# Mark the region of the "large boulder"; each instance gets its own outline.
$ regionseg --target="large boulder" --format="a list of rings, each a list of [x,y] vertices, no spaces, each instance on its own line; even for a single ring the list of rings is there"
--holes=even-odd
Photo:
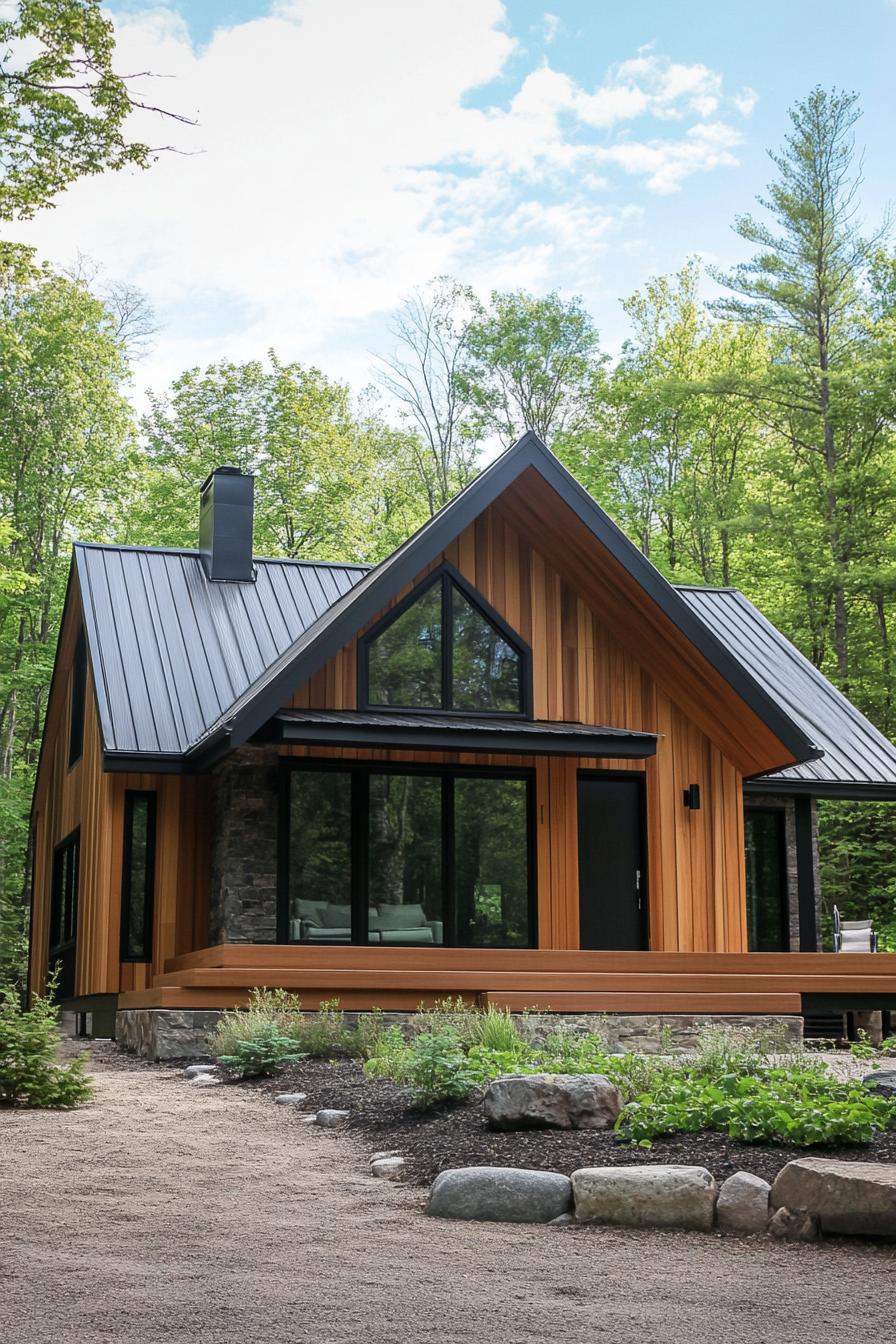
[[[701,1167],[661,1165],[585,1168],[574,1172],[571,1178],[577,1219],[581,1222],[590,1221],[637,1227],[672,1227],[706,1231],[713,1228],[717,1193],[715,1181],[709,1171]]]
[[[719,1230],[744,1234],[765,1233],[769,1218],[769,1197],[771,1188],[768,1182],[753,1174],[745,1172],[737,1172],[723,1182],[719,1190],[716,1208]]]
[[[438,1175],[431,1188],[428,1212],[436,1217],[485,1221],[548,1223],[570,1210],[572,1198],[570,1178],[558,1173],[509,1168],[483,1166],[448,1170]]]
[[[805,1209],[818,1216],[822,1232],[867,1235],[896,1236],[896,1164],[864,1162],[810,1157],[792,1161],[779,1173],[772,1186],[771,1203],[773,1208]]]
[[[485,1116],[491,1128],[503,1131],[552,1128],[601,1130],[611,1128],[622,1106],[620,1094],[614,1084],[601,1074],[566,1075],[546,1074],[510,1075],[497,1078],[490,1084],[484,1099]]]
[[[896,1069],[882,1069],[869,1074],[862,1078],[862,1082],[870,1091],[887,1098],[896,1101]]]

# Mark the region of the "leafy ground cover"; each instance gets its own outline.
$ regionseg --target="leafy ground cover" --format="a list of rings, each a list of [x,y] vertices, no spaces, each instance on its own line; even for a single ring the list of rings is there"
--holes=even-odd
[[[599,1033],[580,1033],[537,1019],[518,1021],[499,1011],[478,1012],[450,1000],[411,1019],[406,1032],[384,1025],[381,1014],[364,1015],[351,1030],[335,1002],[319,1014],[303,1014],[295,996],[257,991],[248,1012],[226,1014],[211,1044],[214,1055],[239,1076],[276,1074],[278,1091],[288,1085],[309,1093],[309,1104],[351,1109],[354,1124],[380,1132],[379,1147],[388,1146],[386,1130],[400,1149],[401,1137],[426,1131],[433,1158],[428,1164],[419,1153],[415,1170],[430,1175],[444,1143],[474,1150],[478,1161],[494,1161],[499,1150],[556,1152],[570,1136],[491,1136],[484,1124],[479,1098],[490,1080],[507,1073],[601,1073],[618,1085],[624,1105],[613,1133],[570,1137],[571,1152],[597,1146],[602,1152],[665,1154],[686,1149],[706,1165],[708,1148],[724,1153],[761,1144],[789,1153],[814,1148],[856,1150],[857,1145],[896,1157],[896,1101],[869,1091],[858,1078],[838,1078],[823,1060],[801,1051],[786,1052],[775,1034],[737,1031],[719,1025],[705,1028],[692,1055],[611,1054]],[[327,1060],[335,1083],[331,1084],[313,1061]],[[312,1077],[318,1094],[308,1091]]]

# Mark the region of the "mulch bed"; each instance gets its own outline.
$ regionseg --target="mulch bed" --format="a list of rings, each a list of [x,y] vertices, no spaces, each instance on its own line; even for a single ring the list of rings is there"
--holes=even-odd
[[[784,1165],[795,1158],[811,1155],[867,1161],[896,1162],[896,1131],[877,1136],[872,1145],[802,1148],[786,1145],[744,1144],[717,1133],[685,1134],[656,1139],[650,1149],[629,1148],[619,1144],[609,1132],[543,1130],[509,1133],[493,1133],[484,1124],[481,1103],[455,1104],[426,1114],[414,1109],[407,1093],[391,1082],[367,1080],[356,1061],[307,1061],[287,1067],[275,1078],[238,1084],[273,1094],[302,1090],[308,1094],[307,1111],[328,1107],[350,1110],[350,1119],[345,1127],[327,1133],[352,1137],[368,1152],[394,1149],[405,1158],[404,1180],[428,1186],[440,1171],[460,1166],[493,1165],[559,1171],[568,1175],[579,1167],[662,1163],[706,1166],[719,1182],[739,1170],[747,1170],[771,1182]]]

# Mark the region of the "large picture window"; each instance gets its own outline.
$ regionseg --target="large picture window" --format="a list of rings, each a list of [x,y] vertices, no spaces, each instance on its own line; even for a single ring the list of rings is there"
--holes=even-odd
[[[282,818],[280,941],[308,943],[354,943],[375,945],[532,946],[535,942],[532,842],[532,778],[528,772],[477,772],[356,764],[350,765],[301,764],[285,766]]]
[[[156,795],[152,792],[128,791],[125,795],[121,922],[121,960],[126,961],[150,961],[152,956],[156,823]]]
[[[529,649],[452,567],[446,565],[423,583],[361,640],[359,663],[359,703],[362,707],[451,711],[478,714],[529,714]]]

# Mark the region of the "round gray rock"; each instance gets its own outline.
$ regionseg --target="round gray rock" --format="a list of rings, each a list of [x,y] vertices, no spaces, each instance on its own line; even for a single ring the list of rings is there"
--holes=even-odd
[[[400,1156],[381,1157],[370,1162],[371,1174],[377,1177],[391,1179],[398,1175],[405,1166],[405,1159]]]
[[[281,1105],[296,1105],[300,1104],[307,1099],[307,1094],[303,1092],[278,1094],[275,1098],[275,1103]]]
[[[896,1100],[896,1068],[876,1071],[863,1077],[862,1082],[871,1092]]]
[[[572,1181],[576,1216],[579,1223],[589,1221],[636,1227],[671,1227],[707,1231],[713,1228],[717,1193],[715,1181],[709,1171],[701,1167],[661,1165],[587,1168],[573,1172]]]
[[[485,1166],[450,1170],[440,1173],[431,1188],[428,1212],[435,1217],[471,1220],[528,1223],[548,1223],[568,1212],[571,1204],[572,1190],[569,1178],[559,1173]]]
[[[206,1074],[214,1074],[217,1069],[217,1065],[213,1064],[193,1064],[184,1068],[183,1075],[186,1079],[191,1080],[199,1076]]]
[[[322,1127],[335,1127],[348,1118],[349,1114],[349,1110],[325,1109],[321,1109],[316,1114],[315,1119],[315,1123]]]
[[[719,1229],[723,1231],[744,1234],[765,1233],[769,1218],[769,1199],[771,1187],[768,1182],[748,1172],[738,1172],[724,1181],[719,1190],[716,1208]]]
[[[488,1123],[494,1130],[507,1131],[546,1128],[603,1130],[612,1126],[621,1108],[621,1098],[616,1086],[601,1074],[566,1075],[560,1074],[532,1074],[500,1076],[490,1084],[484,1099],[484,1111]]]

